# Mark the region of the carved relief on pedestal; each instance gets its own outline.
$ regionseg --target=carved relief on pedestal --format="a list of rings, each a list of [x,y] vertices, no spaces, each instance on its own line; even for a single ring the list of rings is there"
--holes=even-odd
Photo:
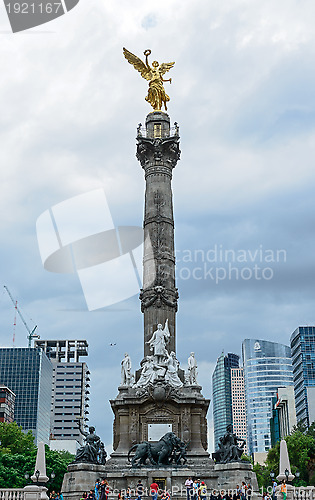
[[[183,441],[187,442],[190,441],[190,431],[191,423],[190,414],[190,410],[189,408],[185,408],[182,410],[181,417],[182,437]]]
[[[130,438],[130,444],[134,444],[138,442],[139,428],[139,417],[138,410],[136,409],[131,409],[129,418],[130,420],[130,430],[129,434]]]
[[[120,432],[119,427],[119,423],[117,426],[117,416],[114,417],[113,428],[113,449],[116,450],[118,446],[119,442],[119,436]]]
[[[206,413],[203,409],[200,416],[201,432],[201,442],[204,449],[207,450],[208,443],[207,440],[207,424]]]

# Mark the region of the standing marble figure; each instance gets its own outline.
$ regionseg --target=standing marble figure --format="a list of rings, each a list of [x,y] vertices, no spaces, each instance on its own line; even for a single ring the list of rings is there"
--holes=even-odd
[[[170,334],[168,326],[168,320],[166,320],[165,326],[163,330],[162,329],[162,324],[157,324],[157,329],[153,334],[151,338],[147,343],[150,344],[150,350],[153,351],[154,355],[163,357],[168,355],[166,348],[166,344],[168,343],[170,338]]]
[[[131,361],[130,357],[127,352],[126,354],[125,352],[124,358],[121,363],[121,385],[130,385],[131,381]]]
[[[189,380],[189,384],[192,385],[197,385],[197,362],[195,357],[194,352],[191,352],[189,359],[188,357],[188,362]]]

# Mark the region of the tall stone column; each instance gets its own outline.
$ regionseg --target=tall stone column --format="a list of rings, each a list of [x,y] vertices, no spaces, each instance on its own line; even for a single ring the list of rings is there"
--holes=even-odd
[[[178,293],[175,282],[174,224],[171,183],[172,177],[172,171],[180,157],[178,126],[171,130],[169,116],[163,112],[156,111],[149,114],[146,119],[145,132],[139,126],[137,137],[137,157],[145,173],[146,186],[145,199],[144,224],[143,288],[140,293],[141,309],[144,315],[144,356],[151,354],[148,342],[159,323],[164,326],[167,319],[171,336],[167,347],[169,352],[176,351],[175,329]]]

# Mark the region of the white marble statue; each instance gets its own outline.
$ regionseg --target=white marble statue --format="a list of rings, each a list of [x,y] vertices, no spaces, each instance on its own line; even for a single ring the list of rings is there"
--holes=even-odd
[[[121,363],[121,385],[127,385],[127,386],[131,385],[131,377],[132,379],[131,372],[131,361],[130,357],[127,352],[126,354],[125,352],[124,358]]]
[[[182,387],[183,385],[178,375],[179,362],[176,357],[175,352],[172,351],[168,357],[167,361],[166,362],[167,370],[165,376],[165,382],[169,383],[172,387],[177,388]]]
[[[197,380],[197,363],[194,352],[191,352],[191,353],[188,359],[188,364],[189,380],[189,384],[192,385],[198,385]]]
[[[166,348],[166,344],[168,343],[170,338],[170,334],[168,326],[168,320],[167,318],[164,329],[162,331],[162,324],[157,324],[157,330],[153,334],[151,338],[147,343],[150,344],[150,349],[155,356],[163,357],[167,357],[168,355]]]
[[[147,356],[145,360],[142,365],[142,369],[140,377],[138,381],[135,385],[135,387],[144,387],[150,383],[152,383],[153,384],[156,378],[155,364],[153,358],[153,356]]]

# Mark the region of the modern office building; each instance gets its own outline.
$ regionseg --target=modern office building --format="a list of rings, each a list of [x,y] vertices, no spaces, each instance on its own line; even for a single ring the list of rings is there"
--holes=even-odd
[[[277,397],[273,398],[272,407],[272,417],[270,422],[271,434],[271,443],[273,447],[276,443],[276,442],[284,438],[290,434],[293,428],[297,423],[296,412],[295,407],[294,386],[285,387],[279,388],[277,392]]]
[[[244,374],[244,370],[241,366],[237,368],[231,368],[231,390],[232,412],[232,416],[233,430],[236,435],[247,443],[247,426],[246,411],[245,393]],[[244,452],[247,453],[247,444],[246,444],[244,448]]]
[[[279,413],[277,407],[276,409],[276,405],[278,398],[277,396],[273,396],[271,402],[272,406],[270,422],[270,431],[271,447],[275,446],[278,441],[280,441],[280,432],[279,417]]]
[[[32,348],[20,348],[0,348],[0,383],[10,388],[15,394],[15,403],[14,420],[26,431],[31,430],[34,435],[36,443],[42,441],[46,444],[49,444],[50,415],[51,405],[52,383],[53,369],[52,364],[44,352],[40,350]]]
[[[214,427],[214,441],[215,449],[218,448],[219,439],[225,434],[227,425],[233,424],[232,407],[231,378],[231,368],[235,368],[239,366],[239,356],[229,352],[226,356],[223,352],[218,358],[215,369],[212,376],[213,413]]]
[[[10,423],[14,421],[15,395],[11,389],[5,386],[0,384],[0,422],[5,422]]]
[[[272,398],[276,396],[279,387],[285,387],[293,385],[293,376],[291,358],[291,352],[289,346],[273,342],[256,339],[247,339],[243,341],[242,347],[245,382],[246,405],[247,421],[247,441],[250,454],[263,453],[267,452],[271,446],[270,419],[272,415]]]
[[[308,326],[306,327],[298,327],[293,333],[290,340],[291,344],[291,351],[293,371],[295,398],[296,412],[297,421],[304,423],[308,428],[315,419],[315,326]]]
[[[35,340],[35,347],[43,350],[51,360],[53,367],[53,378],[51,404],[50,439],[50,447],[53,449],[65,449],[75,454],[77,447],[83,443],[83,437],[80,433],[78,426],[79,418],[81,421],[81,428],[85,425],[88,420],[90,373],[86,363],[80,361],[81,357],[88,355],[88,344],[86,340]]]

